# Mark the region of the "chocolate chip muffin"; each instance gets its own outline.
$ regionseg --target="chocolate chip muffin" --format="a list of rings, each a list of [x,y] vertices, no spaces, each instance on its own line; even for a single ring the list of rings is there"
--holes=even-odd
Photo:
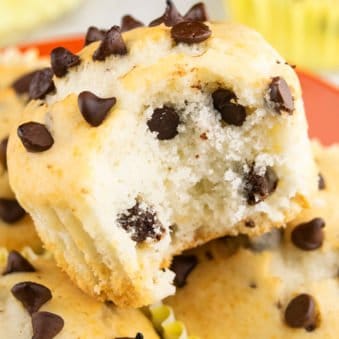
[[[53,260],[49,255],[39,256],[26,249],[25,256],[13,250],[8,254],[5,250],[0,250],[0,266],[2,273],[0,277],[0,338],[32,339],[30,338],[51,339],[55,337],[62,339],[69,339],[73,338],[86,339],[101,338],[99,339],[139,338],[152,339],[159,338],[155,332],[151,323],[140,310],[130,309],[117,309],[110,303],[99,303],[86,295],[72,283],[67,276],[57,268]]]
[[[315,145],[315,154],[323,178],[314,205],[289,225],[286,230],[277,231],[253,240],[242,238],[230,238],[218,240],[175,259],[173,269],[178,273],[176,280],[181,287],[177,291],[176,296],[169,298],[167,302],[174,310],[177,318],[185,323],[190,333],[205,339],[229,338],[234,339],[242,338],[246,339],[259,338],[272,339],[299,338],[337,338],[339,333],[338,317],[339,307],[337,301],[339,290],[338,280],[339,256],[338,246],[339,232],[339,212],[337,206],[339,194],[338,168],[339,162],[339,145],[324,150],[320,145]]]
[[[22,206],[30,213],[47,248],[53,251],[57,261],[84,290],[103,299],[109,299],[121,306],[139,306],[151,303],[174,293],[173,275],[167,268],[173,254],[224,235],[241,233],[257,235],[288,221],[305,207],[316,188],[317,175],[310,148],[300,86],[295,71],[256,33],[239,25],[202,22],[206,17],[194,9],[182,17],[169,1],[166,13],[147,27],[141,27],[122,33],[117,25],[105,32],[92,28],[85,41],[90,42],[77,56],[61,47],[51,53],[51,68],[41,72],[32,89],[32,98],[9,142],[9,164],[12,185]]]
[[[9,249],[20,249],[25,246],[30,246],[37,250],[41,245],[40,241],[34,229],[33,224],[31,219],[16,200],[9,184],[7,166],[7,144],[9,135],[12,128],[17,126],[17,122],[24,107],[28,99],[28,89],[30,81],[34,75],[36,69],[47,63],[46,60],[39,58],[34,50],[29,50],[25,53],[21,53],[17,50],[11,49],[0,52],[0,247],[3,246]]]

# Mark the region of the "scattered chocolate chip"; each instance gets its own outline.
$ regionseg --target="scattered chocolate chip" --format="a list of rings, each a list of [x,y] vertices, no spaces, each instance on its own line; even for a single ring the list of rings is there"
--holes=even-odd
[[[0,143],[0,161],[3,167],[3,168],[7,170],[7,153],[8,137],[5,137]]]
[[[277,113],[281,114],[283,110],[291,114],[294,110],[294,101],[289,87],[287,83],[283,78],[279,77],[274,77],[271,82],[269,86],[269,92],[268,90],[269,98],[269,102]]]
[[[2,275],[6,275],[11,273],[20,272],[35,272],[35,268],[31,265],[29,261],[22,256],[21,254],[16,251],[11,251],[8,256],[7,263],[6,267]]]
[[[246,119],[246,110],[243,106],[236,103],[237,98],[235,94],[231,91],[227,89],[218,89],[213,92],[212,96],[214,108],[219,111],[224,122],[231,125],[238,126],[242,126]]]
[[[171,27],[178,23],[183,21],[183,18],[175,6],[172,1],[167,0],[166,2],[167,6],[166,5],[165,13],[160,17],[152,21],[149,25],[150,26],[156,26],[162,24],[163,22],[166,26]]]
[[[315,302],[312,296],[305,294],[301,294],[296,297],[290,301],[285,311],[285,321],[288,326],[294,328],[304,328],[310,331],[316,329],[316,311]]]
[[[104,38],[107,32],[106,30],[100,29],[96,27],[92,26],[88,28],[85,39],[85,45],[88,45],[96,41],[102,41]]]
[[[259,203],[263,201],[271,194],[276,190],[279,180],[276,173],[272,167],[267,167],[264,175],[259,175],[255,173],[254,165],[246,176],[245,179],[245,193],[247,200],[248,205],[254,205]]]
[[[204,3],[200,2],[191,7],[188,11],[184,16],[184,20],[187,21],[196,21],[203,22],[208,20],[208,17],[206,9]]]
[[[175,256],[172,262],[170,269],[175,273],[175,277],[174,282],[175,286],[179,288],[184,287],[186,284],[186,280],[188,276],[198,263],[197,257],[193,255],[182,255],[178,256]]]
[[[112,55],[123,55],[127,54],[127,49],[125,43],[121,34],[120,27],[118,26],[114,26],[109,30],[108,30],[98,49],[94,52],[93,56],[93,60],[102,61],[108,57]]]
[[[32,339],[51,339],[55,337],[59,333],[60,333],[64,326],[64,320],[59,316],[55,314],[48,312],[37,312],[32,315],[32,319],[33,335]]]
[[[255,289],[257,288],[257,284],[255,282],[251,282],[249,285],[250,288]]]
[[[100,98],[88,91],[84,91],[79,94],[78,99],[78,105],[81,113],[86,121],[92,126],[96,127],[100,125],[104,120],[111,109],[116,103],[116,98],[113,97],[109,98]]]
[[[205,254],[206,258],[211,261],[212,260],[214,259],[213,253],[210,251],[206,251]]]
[[[193,21],[185,21],[179,23],[172,27],[171,31],[171,35],[175,42],[180,43],[184,43],[191,44],[198,43],[202,42],[206,40],[211,36],[211,32],[210,28],[206,25],[200,22]]]
[[[248,220],[246,220],[245,223],[245,227],[251,228],[255,228],[255,226],[256,226],[254,221],[250,219]]]
[[[325,180],[322,174],[320,173],[319,172],[318,179],[318,186],[319,190],[323,190],[326,189],[326,185]]]
[[[80,64],[80,58],[66,49],[62,47],[58,47],[54,49],[53,49],[51,53],[51,63],[52,69],[54,73],[57,77],[62,77],[67,74],[69,68],[76,66]]]
[[[51,148],[54,143],[54,140],[50,133],[45,125],[35,122],[28,122],[19,126],[17,130],[17,135],[18,135],[27,151],[32,152],[42,152],[47,150]]]
[[[18,221],[24,217],[26,213],[24,210],[15,199],[10,199],[0,198],[0,219],[5,222],[10,224],[14,223]]]
[[[202,133],[200,136],[200,139],[204,140],[208,140],[208,137],[206,133]]]
[[[29,90],[30,84],[33,78],[38,71],[34,71],[24,75],[17,79],[12,83],[12,87],[18,95],[27,94],[29,93]]]
[[[136,19],[130,15],[124,15],[121,21],[121,32],[125,32],[136,28],[144,26],[144,24]]]
[[[291,239],[294,245],[299,248],[306,251],[316,250],[322,246],[324,238],[324,233],[323,229],[325,226],[325,221],[321,218],[316,218],[308,222],[299,225],[294,228],[291,234]]]
[[[11,291],[14,297],[20,301],[28,312],[32,314],[38,311],[40,307],[52,298],[51,291],[46,287],[42,285],[32,282],[22,282],[18,283],[12,287]]]
[[[157,132],[157,138],[160,140],[166,140],[173,139],[178,133],[177,128],[180,122],[178,113],[172,108],[167,106],[163,106],[165,107],[155,109],[150,120],[148,120],[147,124],[149,128],[152,132]]]
[[[53,72],[51,68],[45,68],[41,70],[36,72],[32,78],[29,87],[29,95],[30,99],[35,99],[33,100],[42,99],[48,94],[55,90],[55,86],[53,80]]]
[[[121,213],[118,217],[118,221],[119,225],[129,233],[131,233],[131,239],[139,244],[149,238],[157,241],[161,240],[163,234],[165,230],[158,219],[155,212],[151,208],[147,207],[142,203],[137,202],[132,208],[128,209],[125,213]]]
[[[120,337],[114,339],[144,339],[144,337],[142,333],[138,332],[135,337],[131,338],[133,337]]]

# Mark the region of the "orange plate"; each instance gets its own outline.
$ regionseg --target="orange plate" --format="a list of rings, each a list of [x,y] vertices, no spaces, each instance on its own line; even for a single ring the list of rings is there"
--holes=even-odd
[[[318,138],[323,144],[327,145],[338,142],[339,144],[339,89],[325,82],[313,75],[304,72],[298,71],[302,86],[306,109],[307,114],[310,127],[310,136],[313,138]],[[33,47],[37,47],[42,55],[48,55],[52,49],[58,46],[63,46],[74,52],[78,51],[82,48],[84,41],[83,37],[78,36],[60,40],[53,40],[32,45],[21,46],[23,50]]]

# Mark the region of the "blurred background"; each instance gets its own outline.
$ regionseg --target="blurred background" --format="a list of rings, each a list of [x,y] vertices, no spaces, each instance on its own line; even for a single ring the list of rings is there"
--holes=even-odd
[[[296,65],[300,68],[314,71],[338,84],[339,58],[339,0],[205,0],[211,19],[216,20],[228,19],[246,24],[262,33],[270,43],[274,45],[289,62]],[[0,0],[0,47],[21,43],[49,40],[55,38],[66,37],[83,34],[91,24],[105,29],[120,22],[120,18],[125,14],[131,14],[146,24],[163,13],[165,6],[165,0],[58,0]],[[198,1],[192,0],[175,0],[176,7],[183,13]]]

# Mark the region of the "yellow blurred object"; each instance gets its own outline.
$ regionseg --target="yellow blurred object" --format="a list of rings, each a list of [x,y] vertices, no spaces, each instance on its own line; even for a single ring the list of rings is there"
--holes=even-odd
[[[331,70],[339,69],[339,0],[228,0],[224,0],[225,5],[233,20],[250,26],[263,34],[268,41],[290,62],[306,68],[321,70]]]
[[[0,0],[0,46],[4,46],[17,40],[22,36],[29,32],[33,29],[48,22],[52,21],[78,5],[82,0],[11,0]]]

